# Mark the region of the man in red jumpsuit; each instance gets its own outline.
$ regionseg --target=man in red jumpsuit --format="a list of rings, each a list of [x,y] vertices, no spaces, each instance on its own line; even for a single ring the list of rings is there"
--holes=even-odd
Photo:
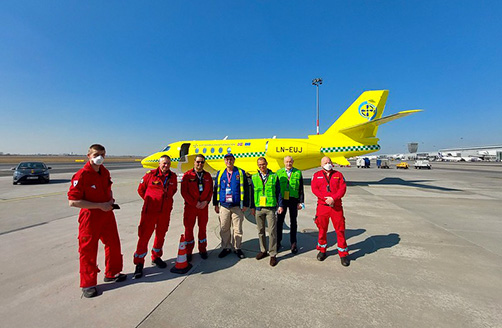
[[[185,238],[187,245],[187,258],[190,262],[192,257],[192,252],[194,248],[194,228],[196,221],[198,217],[198,249],[202,259],[207,259],[207,241],[206,228],[208,221],[208,204],[211,200],[213,191],[212,189],[213,181],[211,175],[202,168],[204,168],[205,158],[202,154],[198,154],[195,158],[194,163],[194,168],[186,172],[182,178],[181,187],[181,194],[185,201],[183,222],[185,227]]]
[[[312,178],[311,185],[312,192],[318,197],[315,222],[319,230],[317,250],[320,250],[316,258],[320,261],[324,261],[326,257],[327,239],[327,234],[329,219],[331,218],[337,237],[338,252],[343,266],[349,266],[350,262],[348,255],[348,249],[345,237],[345,219],[343,214],[343,210],[341,198],[345,195],[346,189],[346,184],[342,173],[335,170],[329,157],[323,157],[321,161],[322,170],[315,173]]]
[[[146,173],[141,180],[138,188],[138,192],[144,202],[141,214],[141,219],[138,228],[138,235],[139,239],[133,261],[136,266],[134,278],[139,279],[143,276],[144,259],[148,251],[148,243],[155,229],[155,238],[152,249],[152,263],[161,268],[166,268],[167,264],[161,259],[163,252],[162,248],[164,243],[166,233],[168,229],[173,203],[173,197],[177,190],[177,175],[170,170],[171,160],[169,156],[164,155],[159,158],[159,167]]]
[[[97,273],[100,271],[97,266],[98,243],[100,239],[105,246],[105,282],[119,282],[126,279],[126,275],[120,273],[123,266],[120,241],[116,222],[113,210],[114,201],[111,187],[112,183],[109,171],[102,165],[105,157],[105,148],[98,144],[93,144],[89,148],[87,156],[89,160],[72,178],[68,196],[70,206],[80,208],[79,219],[79,231],[80,275],[80,286],[85,297],[89,298],[97,296]]]

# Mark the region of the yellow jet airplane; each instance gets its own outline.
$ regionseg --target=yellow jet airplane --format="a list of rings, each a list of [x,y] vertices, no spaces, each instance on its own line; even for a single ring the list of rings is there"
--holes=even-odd
[[[172,160],[171,168],[176,171],[183,172],[193,168],[193,160],[197,154],[203,154],[206,159],[205,170],[213,173],[226,168],[223,158],[225,154],[231,153],[236,157],[235,165],[251,174],[257,172],[256,159],[261,156],[265,157],[268,162],[268,168],[275,171],[284,166],[283,161],[284,157],[289,155],[293,157],[295,167],[301,170],[311,169],[319,166],[320,160],[323,156],[330,156],[333,162],[343,166],[351,165],[346,158],[378,151],[381,147],[376,143],[380,140],[375,136],[379,125],[420,111],[422,110],[408,110],[399,112],[390,116],[382,117],[389,90],[365,91],[359,97],[334,123],[325,133],[318,135],[310,135],[305,139],[277,138],[260,139],[208,140],[178,141],[170,144],[162,150],[143,159],[140,163],[146,168],[157,168],[160,156],[169,155]]]

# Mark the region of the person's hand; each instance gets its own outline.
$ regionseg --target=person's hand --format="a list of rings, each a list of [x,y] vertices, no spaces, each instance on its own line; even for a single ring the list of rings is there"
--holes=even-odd
[[[198,209],[202,209],[203,207],[202,208],[201,203],[199,200],[196,205],[197,210]]]
[[[303,208],[303,207],[301,203],[298,203],[297,205],[297,209],[300,210],[304,209]]]
[[[253,209],[250,209],[250,211],[253,217],[254,216],[255,216],[256,211],[253,207]]]
[[[104,203],[100,203],[100,209],[103,211],[107,212],[112,210],[113,209],[113,205],[114,201],[113,199],[109,201]]]
[[[219,207],[217,204],[214,208],[215,211],[218,215],[219,213]]]
[[[206,207],[208,203],[207,201],[201,201],[203,202],[199,202],[200,206],[199,208],[202,209]]]
[[[245,211],[249,208],[244,206],[243,205],[242,209],[243,212],[247,212]]]
[[[284,211],[283,207],[279,207],[278,210],[278,214],[282,214]]]
[[[329,206],[333,206],[334,204],[334,199],[331,197],[325,197],[325,201]]]

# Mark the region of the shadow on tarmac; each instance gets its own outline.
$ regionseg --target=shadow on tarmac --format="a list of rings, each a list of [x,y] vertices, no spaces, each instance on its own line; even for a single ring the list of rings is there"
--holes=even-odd
[[[406,186],[427,189],[443,191],[462,191],[464,190],[443,187],[420,184],[423,182],[434,181],[432,180],[412,180],[408,181],[401,178],[393,177],[387,177],[377,181],[346,181],[346,186],[359,186],[382,185],[393,185]],[[305,186],[311,186],[311,178],[304,178],[303,182]]]
[[[433,180],[413,180],[407,181],[400,178],[392,177],[388,177],[378,181],[346,181],[347,186],[359,186],[382,185],[394,185],[414,187],[418,188],[435,190],[446,191],[463,191],[459,189],[448,188],[436,186],[422,184],[419,182],[427,182]]]
[[[69,179],[51,179],[48,184],[58,184],[70,183],[71,180]],[[18,185],[31,185],[46,184],[48,183],[42,183],[38,181],[21,181],[23,182],[19,182]]]
[[[349,258],[353,261],[384,248],[389,248],[399,244],[400,240],[399,234],[393,233],[386,235],[379,235],[371,236],[364,240],[355,244],[350,244],[349,240],[366,232],[366,229],[347,229],[345,234],[349,249]],[[98,289],[99,295],[108,291],[138,283],[154,283],[180,277],[180,275],[172,273],[169,271],[175,264],[176,258],[172,258],[164,261],[168,265],[166,269],[161,269],[154,266],[149,266],[150,260],[145,261],[144,275],[141,279],[133,280],[130,272],[126,281],[118,283],[106,283],[98,284]],[[197,251],[194,250],[192,263],[195,267],[184,276],[194,274],[208,274],[227,269],[237,264],[240,260],[233,252],[222,259],[217,257],[222,249],[218,248],[208,252],[210,257],[206,260],[201,260]],[[283,233],[283,247],[279,251],[277,258],[279,262],[310,251],[316,250],[318,234],[317,229],[305,229],[301,232],[297,232],[297,242],[298,254],[292,254],[289,249],[290,245],[290,233]],[[243,242],[241,247],[247,258],[253,258],[259,251],[259,242],[257,237]],[[335,230],[327,233],[328,247],[327,256],[333,256],[338,254],[337,250],[334,246],[336,243],[336,235]],[[312,261],[316,260],[314,255]],[[285,225],[286,230],[290,229]]]
[[[49,183],[50,184],[60,184],[69,183],[72,181],[69,179],[51,179]]]

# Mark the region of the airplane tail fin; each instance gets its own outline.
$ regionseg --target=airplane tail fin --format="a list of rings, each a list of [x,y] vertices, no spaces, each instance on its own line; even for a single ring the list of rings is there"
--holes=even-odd
[[[402,111],[392,115],[382,117],[389,90],[379,90],[375,91],[365,91],[340,117],[324,134],[327,136],[333,135],[337,133],[341,133],[361,143],[376,143],[376,137],[378,126],[393,120],[421,111],[422,110],[412,110]]]
[[[381,118],[384,110],[388,94],[388,90],[379,90],[375,91],[366,91],[361,94],[338,119],[324,134],[325,135],[335,134],[342,131],[344,129],[357,126]],[[366,129],[363,138],[375,137],[377,130],[377,126],[372,129]]]

